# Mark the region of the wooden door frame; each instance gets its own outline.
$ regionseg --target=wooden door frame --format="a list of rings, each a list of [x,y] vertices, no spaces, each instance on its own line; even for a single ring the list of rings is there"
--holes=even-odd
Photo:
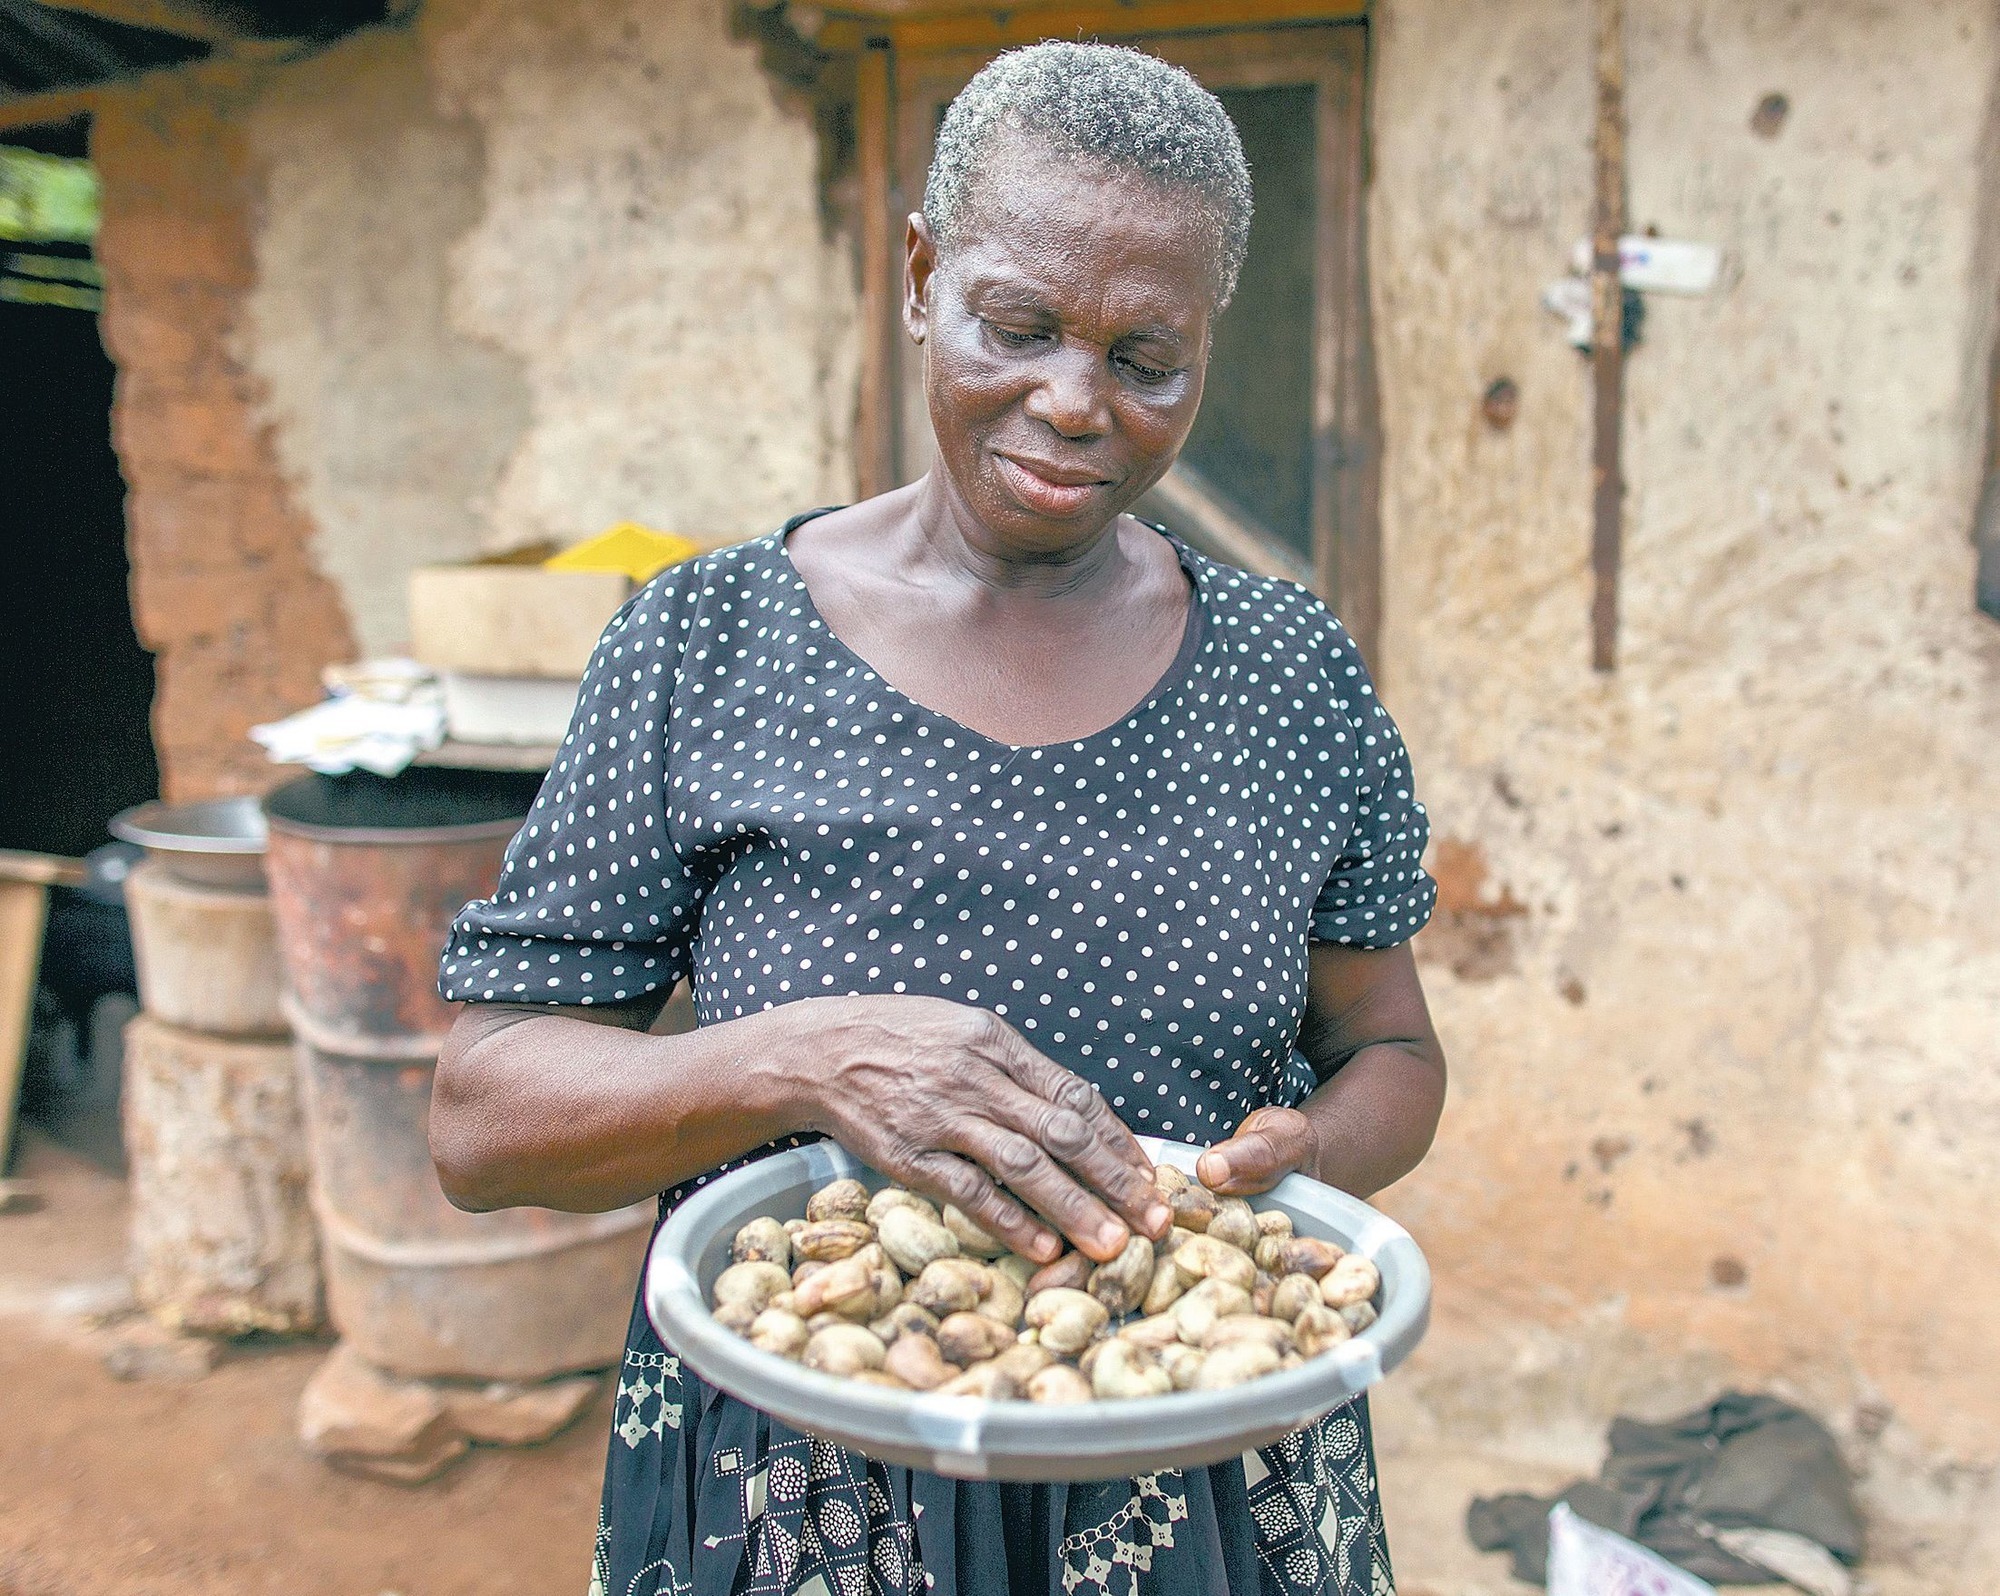
[[[1371,663],[1377,662],[1380,626],[1379,411],[1370,333],[1365,230],[1368,30],[1352,7],[1328,6],[1326,16],[1286,24],[1155,33],[1146,29],[1144,10],[1121,12],[1133,22],[1103,36],[1137,44],[1226,88],[1310,84],[1316,89],[1318,186],[1312,412],[1312,564],[1307,570],[1289,550],[1257,547],[1256,529],[1219,525],[1216,540],[1234,559],[1264,573],[1303,579],[1335,606]],[[946,101],[1000,45],[946,34],[938,48],[902,48],[892,33],[857,41],[857,151],[860,161],[863,361],[856,439],[857,473],[864,497],[901,483],[929,445],[918,396],[918,357],[901,330],[904,219],[918,207],[934,135],[927,118],[908,114],[909,107]],[[1200,509],[1199,481],[1188,483],[1180,502]]]

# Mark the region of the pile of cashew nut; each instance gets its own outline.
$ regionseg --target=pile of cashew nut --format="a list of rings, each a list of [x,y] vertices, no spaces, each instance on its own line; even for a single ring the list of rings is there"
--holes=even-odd
[[[876,1387],[1056,1404],[1234,1387],[1328,1351],[1373,1323],[1380,1276],[1373,1262],[1324,1240],[1294,1235],[1289,1215],[1214,1194],[1164,1163],[1155,1177],[1176,1221],[1159,1244],[1135,1234],[1117,1258],[1101,1265],[1074,1251],[1043,1267],[1007,1249],[957,1210],[893,1186],[872,1194],[855,1179],[835,1180],[812,1195],[803,1220],[754,1219],[740,1229],[713,1292],[714,1317],[758,1347],[816,1370]]]

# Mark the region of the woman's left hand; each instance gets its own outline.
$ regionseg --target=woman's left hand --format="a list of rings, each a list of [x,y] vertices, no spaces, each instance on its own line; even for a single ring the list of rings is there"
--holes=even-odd
[[[1298,1170],[1317,1177],[1319,1165],[1318,1137],[1311,1119],[1297,1108],[1270,1106],[1254,1110],[1228,1139],[1210,1148],[1197,1162],[1197,1175],[1202,1184],[1219,1194],[1243,1196],[1267,1191],[1286,1175]]]

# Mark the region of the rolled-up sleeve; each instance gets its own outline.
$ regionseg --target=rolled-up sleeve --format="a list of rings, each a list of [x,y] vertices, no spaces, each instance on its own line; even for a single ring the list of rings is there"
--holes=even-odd
[[[1311,941],[1385,949],[1410,940],[1427,922],[1435,904],[1436,886],[1420,864],[1429,836],[1428,816],[1416,797],[1410,759],[1401,734],[1379,698],[1352,639],[1336,625],[1330,660],[1330,693],[1352,730],[1357,781],[1347,819],[1352,822],[1315,903],[1311,919]]]
[[[494,896],[466,905],[456,918],[441,962],[440,991],[448,1000],[570,1005],[619,1002],[670,989],[686,976],[704,888],[678,857],[669,833],[667,752],[676,686],[690,621],[683,567],[665,574],[633,598],[605,629],[584,679],[569,730],[528,818],[509,846]]]

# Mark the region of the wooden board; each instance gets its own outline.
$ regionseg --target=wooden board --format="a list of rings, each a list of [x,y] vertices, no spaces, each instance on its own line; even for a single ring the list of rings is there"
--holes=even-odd
[[[0,877],[0,1174],[11,1149],[45,925],[48,887],[45,883]]]

